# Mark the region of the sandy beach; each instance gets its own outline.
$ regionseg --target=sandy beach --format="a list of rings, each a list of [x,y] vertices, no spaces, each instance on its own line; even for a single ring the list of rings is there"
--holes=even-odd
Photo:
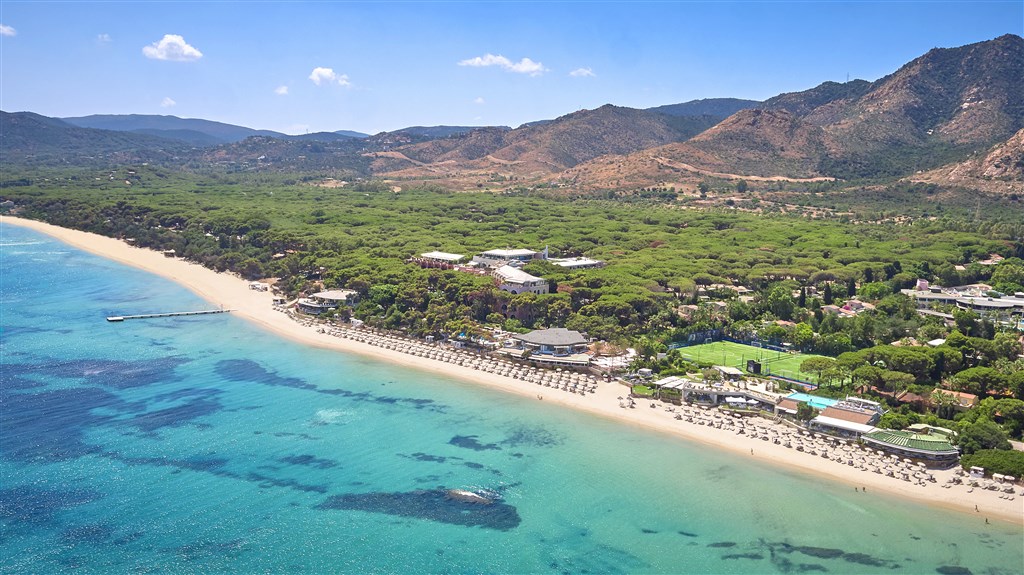
[[[975,515],[979,522],[1001,520],[1024,526],[1024,497],[1018,483],[1011,501],[1001,492],[976,489],[963,485],[942,486],[954,475],[955,469],[932,471],[937,482],[921,485],[875,473],[759,439],[679,419],[662,404],[652,409],[647,401],[639,401],[635,409],[623,409],[618,398],[627,394],[629,389],[616,383],[600,383],[595,393],[580,394],[545,388],[517,379],[464,366],[443,362],[325,333],[316,325],[305,325],[274,309],[271,294],[249,289],[248,282],[234,275],[219,273],[181,259],[164,257],[160,252],[134,247],[115,239],[15,217],[0,216],[0,225],[22,226],[41,232],[82,250],[147,271],[178,283],[214,305],[232,309],[233,313],[269,331],[297,342],[342,352],[359,354],[520,395],[533,402],[542,394],[544,402],[561,405],[661,433],[665,433],[786,468],[829,478],[849,486],[850,497],[868,497],[878,492]]]

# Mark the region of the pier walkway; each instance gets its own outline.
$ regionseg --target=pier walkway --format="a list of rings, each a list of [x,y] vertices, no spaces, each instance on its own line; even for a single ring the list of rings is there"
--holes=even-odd
[[[110,316],[106,318],[108,322],[119,322],[134,319],[141,319],[160,318],[184,316],[201,315],[227,313],[234,310],[228,309],[217,309],[215,310],[203,310],[195,311],[175,312],[117,316]]]

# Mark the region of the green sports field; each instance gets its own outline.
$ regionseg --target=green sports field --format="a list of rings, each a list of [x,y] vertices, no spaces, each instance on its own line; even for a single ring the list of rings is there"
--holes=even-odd
[[[781,352],[725,341],[719,341],[678,349],[682,357],[691,361],[709,363],[734,367],[746,371],[746,361],[751,360],[762,362],[762,375],[774,375],[817,383],[817,374],[800,372],[799,367],[802,362],[818,355]]]

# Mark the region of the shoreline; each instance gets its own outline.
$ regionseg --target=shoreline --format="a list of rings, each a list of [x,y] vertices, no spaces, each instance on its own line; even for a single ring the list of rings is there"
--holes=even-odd
[[[371,345],[321,332],[318,325],[305,325],[274,309],[270,292],[251,291],[246,280],[228,273],[219,273],[179,258],[168,258],[153,250],[131,246],[120,240],[31,220],[9,216],[0,216],[0,224],[29,228],[82,250],[156,275],[177,283],[214,305],[221,305],[258,327],[295,342],[335,351],[354,354],[510,393],[535,401],[542,395],[545,403],[553,403],[647,430],[670,435],[777,466],[788,471],[809,474],[858,488],[862,487],[941,508],[977,516],[979,523],[986,519],[998,520],[1024,527],[1024,496],[1014,501],[1000,499],[1000,492],[977,489],[970,493],[966,485],[954,485],[946,490],[941,487],[957,468],[932,471],[937,482],[925,487],[862,470],[783,446],[714,428],[678,420],[660,404],[652,410],[645,401],[638,401],[636,409],[621,409],[617,397],[626,395],[627,390],[619,384],[600,382],[595,393],[582,395],[546,388],[498,374]],[[1018,484],[1014,496],[1021,491]]]

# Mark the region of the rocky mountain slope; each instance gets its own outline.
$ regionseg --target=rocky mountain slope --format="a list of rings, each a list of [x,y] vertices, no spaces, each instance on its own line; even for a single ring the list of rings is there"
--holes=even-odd
[[[1015,134],[1008,140],[993,147],[985,153],[976,154],[966,160],[948,165],[913,176],[908,179],[918,182],[932,183],[947,186],[956,186],[980,190],[992,193],[1017,194],[1024,194],[1024,128]]]
[[[799,178],[828,177],[848,178],[901,176],[928,170],[978,152],[1008,138],[1024,126],[1024,39],[1008,34],[993,40],[956,48],[932,50],[876,82],[857,80],[845,83],[827,82],[809,90],[779,95],[764,102],[758,110],[743,110],[688,141],[636,153],[619,161],[624,171],[633,168],[649,173],[652,159],[661,158],[705,172],[717,172],[743,176]],[[563,175],[580,185],[595,185],[587,180],[589,172],[601,172],[601,181],[617,180],[651,184],[658,183],[636,173],[609,174],[606,161],[600,171],[584,165]]]

